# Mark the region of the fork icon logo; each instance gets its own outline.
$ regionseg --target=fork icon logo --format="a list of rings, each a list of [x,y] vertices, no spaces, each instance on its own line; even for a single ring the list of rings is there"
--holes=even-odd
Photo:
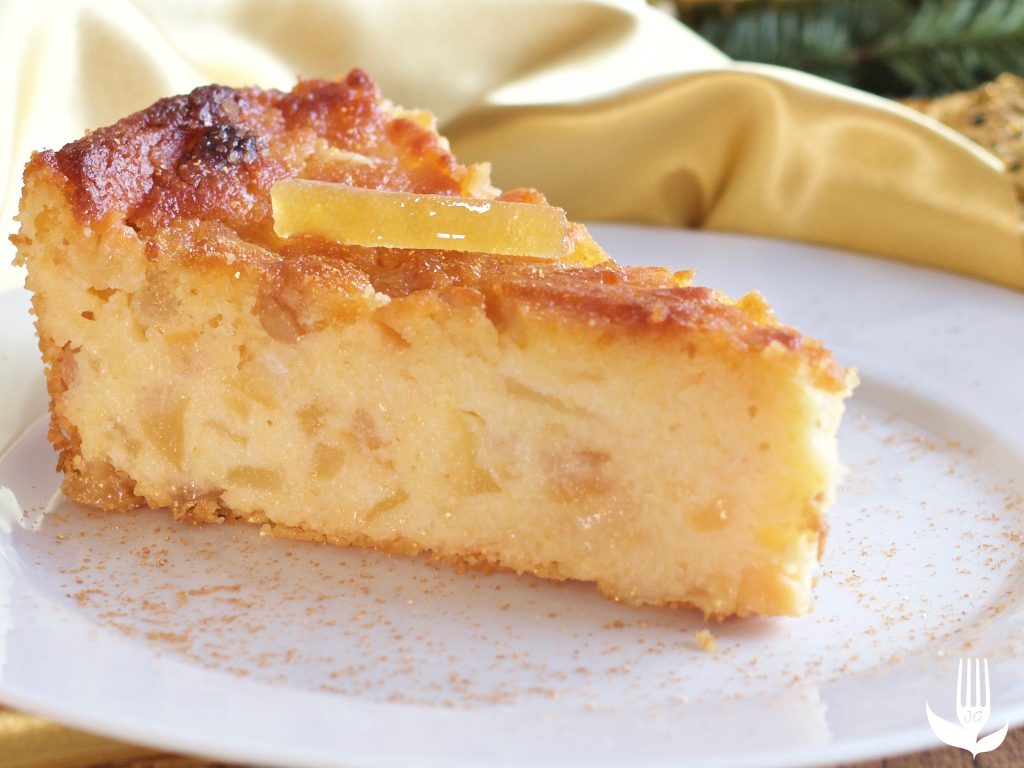
[[[1008,730],[1008,724],[979,740],[978,735],[989,719],[991,705],[989,671],[986,659],[965,659],[959,659],[956,691],[956,710],[958,723],[950,722],[936,715],[926,700],[926,712],[929,723],[936,736],[945,744],[967,750],[975,757],[981,753],[993,751],[1002,744]]]

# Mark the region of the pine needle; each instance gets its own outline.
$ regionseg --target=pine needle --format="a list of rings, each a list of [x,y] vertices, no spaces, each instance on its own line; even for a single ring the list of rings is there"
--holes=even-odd
[[[745,0],[696,6],[680,0],[680,18],[734,59],[792,67],[887,95],[935,95],[954,90],[971,88],[1004,72],[1024,73],[1024,4],[1018,0]]]

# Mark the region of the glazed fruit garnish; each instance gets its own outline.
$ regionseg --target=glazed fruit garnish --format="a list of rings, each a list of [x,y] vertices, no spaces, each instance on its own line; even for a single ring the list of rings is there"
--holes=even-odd
[[[433,249],[558,260],[569,255],[573,245],[565,210],[556,207],[509,201],[359,188],[335,183],[295,179],[278,181],[271,190],[276,234],[281,237],[304,235],[319,236],[349,245],[411,249]]]

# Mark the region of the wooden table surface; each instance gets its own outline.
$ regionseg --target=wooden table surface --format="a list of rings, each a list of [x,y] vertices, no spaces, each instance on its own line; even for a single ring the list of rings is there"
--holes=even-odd
[[[1022,768],[1024,764],[1024,728],[1017,728],[1009,733],[1003,744],[994,752],[979,755],[976,761],[972,760],[971,755],[963,750],[944,746],[937,749],[910,755],[849,765],[843,768]]]
[[[994,752],[979,755],[976,762],[963,750],[943,746],[934,750],[908,755],[847,765],[841,768],[1021,768],[1024,764],[1024,727],[1010,732],[1005,742]],[[0,768],[236,768],[223,763],[213,763],[192,758],[167,755],[155,755],[147,758],[111,763],[19,763],[4,762],[4,756],[0,753]]]

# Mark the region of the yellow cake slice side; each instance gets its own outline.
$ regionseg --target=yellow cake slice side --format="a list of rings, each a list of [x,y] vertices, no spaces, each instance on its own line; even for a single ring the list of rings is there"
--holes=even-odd
[[[590,261],[347,246],[314,237],[278,239],[268,218],[271,185],[286,174],[461,195],[469,176],[421,126],[374,111],[377,97],[361,76],[340,84],[302,85],[292,95],[206,89],[32,161],[28,169],[16,245],[28,277],[51,397],[51,439],[59,452],[65,493],[83,503],[115,511],[146,504],[197,521],[239,520],[259,523],[270,533],[431,555],[452,562],[593,582],[608,596],[632,604],[689,604],[713,616],[806,612],[839,469],[835,433],[854,378],[821,345],[778,323],[756,294],[734,302],[664,269],[619,267],[600,254]],[[346,144],[360,134],[332,121],[361,120],[390,143]],[[131,144],[143,124],[166,140],[143,152]],[[538,193],[520,190],[504,199],[544,206]],[[208,104],[235,103],[210,125]],[[99,168],[118,168],[117,179],[94,178]],[[586,249],[590,237],[569,225]]]
[[[252,247],[215,228],[201,235],[236,257],[218,264],[147,260],[134,232],[118,224],[84,233],[67,248],[62,239],[76,227],[55,186],[26,197],[25,253],[56,401],[56,424],[74,425],[60,439],[75,446],[65,463],[69,495],[99,506],[168,506],[195,520],[242,518],[285,532],[406,552],[428,551],[447,560],[596,582],[607,595],[631,603],[687,603],[712,615],[799,614],[810,604],[810,586],[838,468],[834,437],[844,391],[824,389],[816,365],[776,343],[753,352],[709,332],[682,333],[653,324],[626,329],[505,295],[503,283],[420,292],[392,300],[353,280],[305,297],[305,323],[320,330],[287,332],[267,294],[266,274],[243,257]],[[209,247],[189,240],[190,253]]]

